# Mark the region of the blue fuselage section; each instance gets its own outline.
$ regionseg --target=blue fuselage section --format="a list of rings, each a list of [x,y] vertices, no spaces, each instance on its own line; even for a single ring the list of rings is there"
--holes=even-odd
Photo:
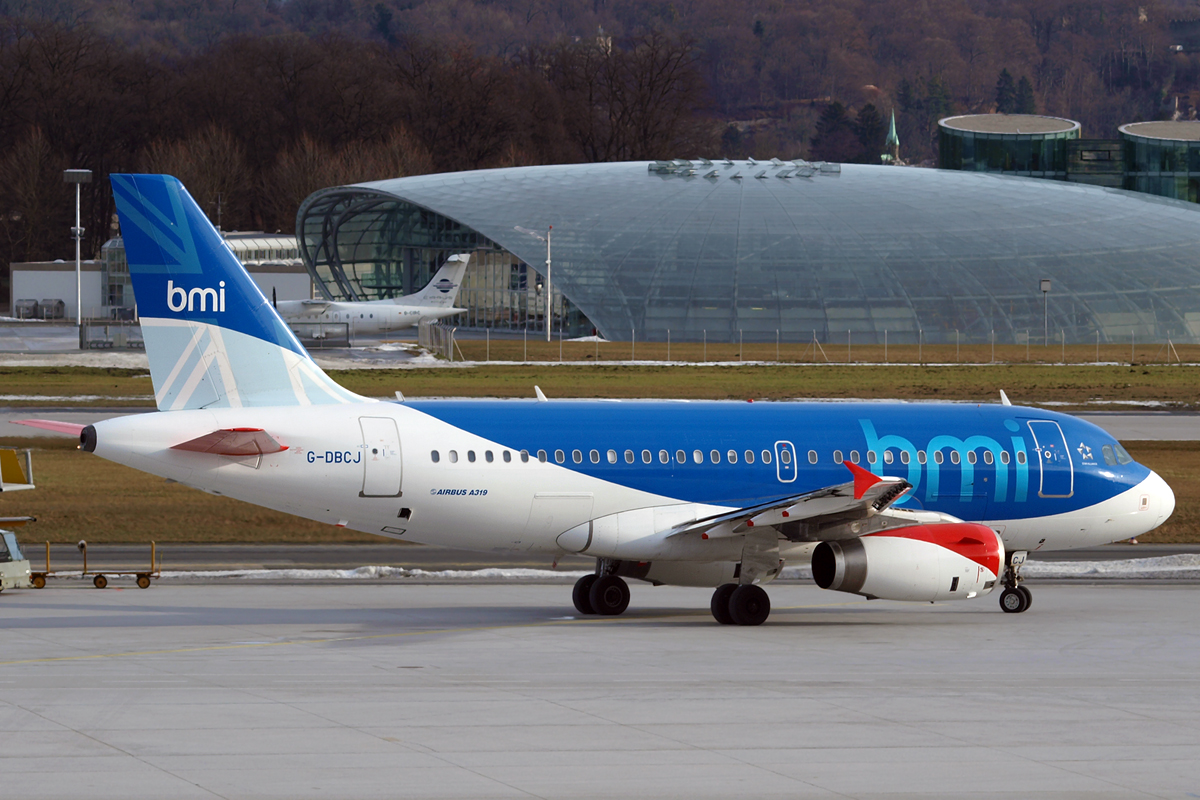
[[[1104,430],[1071,416],[1020,406],[958,404],[627,401],[464,401],[408,402],[410,407],[505,447],[609,482],[683,501],[743,507],[846,482],[850,476],[842,461],[853,461],[877,474],[904,477],[914,488],[899,505],[942,512],[967,520],[1015,520],[1065,513],[1100,503],[1139,484],[1151,471],[1131,459]]]

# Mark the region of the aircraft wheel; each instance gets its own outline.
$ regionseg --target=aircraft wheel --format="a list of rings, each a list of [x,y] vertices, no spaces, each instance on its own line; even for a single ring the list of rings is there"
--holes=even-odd
[[[731,593],[729,608],[732,619],[736,624],[744,626],[752,626],[761,625],[768,618],[770,611],[770,603],[769,596],[761,587],[754,585],[743,585],[738,587]]]
[[[999,601],[1002,609],[1005,613],[1023,613],[1029,606],[1029,601],[1024,593],[1020,590],[1016,588],[1007,588],[1001,593]]]
[[[589,592],[589,601],[595,613],[604,616],[614,616],[623,613],[627,608],[630,601],[630,591],[625,581],[619,577],[611,575],[597,577]]]
[[[572,599],[575,607],[580,614],[591,615],[596,613],[591,603],[589,596],[590,591],[598,576],[594,574],[582,576],[575,584],[572,595]]]
[[[45,587],[46,583],[45,577],[41,575],[38,575],[32,578],[32,584],[35,589],[42,589]]]
[[[103,575],[95,575],[93,582],[94,586],[98,589],[102,589],[106,588],[108,582],[106,577]]]
[[[730,611],[730,598],[739,585],[732,583],[727,583],[720,586],[715,590],[711,600],[710,607],[711,612],[716,621],[723,625],[730,625],[735,624]]]
[[[1022,585],[1017,587],[1018,591],[1020,591],[1024,596],[1026,600],[1026,611],[1030,608],[1032,604],[1032,594],[1030,590]]]

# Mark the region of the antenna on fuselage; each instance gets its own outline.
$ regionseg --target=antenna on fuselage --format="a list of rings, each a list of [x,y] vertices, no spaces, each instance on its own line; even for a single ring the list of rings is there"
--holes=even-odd
[[[534,387],[536,396],[538,402],[547,402],[547,397],[542,391],[539,386],[535,385]]]
[[[1005,406],[1011,406],[1012,404],[1004,390],[1000,390],[1000,394],[1001,404]]]

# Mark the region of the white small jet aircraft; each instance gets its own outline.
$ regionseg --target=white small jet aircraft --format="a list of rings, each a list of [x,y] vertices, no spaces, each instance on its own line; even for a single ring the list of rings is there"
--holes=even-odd
[[[381,334],[416,326],[421,322],[437,320],[465,312],[453,306],[470,258],[469,252],[450,256],[425,287],[421,291],[403,297],[368,301],[334,301],[321,299],[282,301],[274,303],[280,317],[290,323],[344,322],[349,324],[353,334]]]
[[[572,599],[580,614],[620,615],[631,601],[627,577],[655,584],[714,587],[710,610],[721,624],[759,625],[771,611],[766,585],[788,561],[809,562],[818,587],[875,598],[926,602],[976,598],[1000,586],[1003,611],[1023,613],[1033,600],[1019,573],[1028,552],[1086,546],[1130,538],[1159,526],[1174,510],[1174,493],[1158,475],[1138,463],[1104,430],[1067,415],[1021,406],[964,404],[537,401],[379,401],[355,395],[333,382],[311,359],[177,180],[163,175],[111,175],[159,413],[124,416],[85,427],[32,419],[25,424],[77,432],[86,452],[209,492],[376,535],[477,550],[594,556],[597,569],[577,582]]]

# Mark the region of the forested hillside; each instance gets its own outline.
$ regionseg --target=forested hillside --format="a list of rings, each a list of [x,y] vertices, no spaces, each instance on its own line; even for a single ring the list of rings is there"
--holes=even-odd
[[[0,0],[0,262],[69,256],[69,193],[59,174],[64,167],[90,167],[100,177],[118,169],[165,170],[178,175],[223,227],[291,231],[298,201],[320,186],[423,172],[553,162],[693,157],[699,155],[806,157],[877,162],[888,115],[895,110],[904,156],[915,163],[933,159],[937,118],[950,113],[1026,110],[1081,120],[1085,136],[1111,137],[1119,123],[1191,111],[1200,83],[1200,60],[1187,39],[1200,17],[1197,3],[1035,0],[791,0],[635,2],[631,0],[193,0]],[[103,180],[88,188],[86,249],[93,253],[107,236],[112,212]]]

